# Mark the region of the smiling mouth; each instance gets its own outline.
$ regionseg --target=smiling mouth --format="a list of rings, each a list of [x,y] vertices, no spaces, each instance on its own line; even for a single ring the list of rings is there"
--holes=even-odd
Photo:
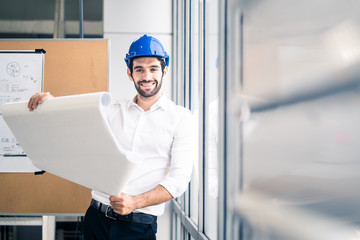
[[[155,85],[154,81],[153,83],[142,83],[139,85],[144,86],[150,86]]]
[[[140,86],[147,88],[154,86],[156,83],[155,81],[150,81],[152,82],[140,82]]]

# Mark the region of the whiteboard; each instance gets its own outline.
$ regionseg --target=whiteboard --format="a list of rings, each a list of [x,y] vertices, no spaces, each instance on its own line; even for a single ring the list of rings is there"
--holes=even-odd
[[[44,57],[45,51],[37,49],[38,50],[24,51],[0,51],[0,172],[30,172],[39,171],[27,157],[21,146],[5,122],[2,115],[1,110],[3,104],[13,102],[26,101],[35,93],[42,91],[44,66]]]

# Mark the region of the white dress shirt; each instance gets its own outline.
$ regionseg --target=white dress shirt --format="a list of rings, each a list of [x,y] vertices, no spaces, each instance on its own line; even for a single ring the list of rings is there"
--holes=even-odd
[[[108,116],[109,123],[120,146],[124,152],[133,152],[141,159],[123,192],[133,196],[138,195],[151,190],[160,184],[175,198],[181,195],[186,189],[190,180],[194,162],[197,156],[196,129],[194,118],[189,110],[172,102],[163,94],[155,104],[151,107],[149,111],[145,111],[135,103],[135,99],[131,100],[122,100],[117,102],[109,109]],[[141,212],[158,216],[164,213],[164,204],[165,203],[138,209],[135,212]],[[109,196],[103,193],[93,190],[92,195],[93,198],[105,204],[110,205]]]

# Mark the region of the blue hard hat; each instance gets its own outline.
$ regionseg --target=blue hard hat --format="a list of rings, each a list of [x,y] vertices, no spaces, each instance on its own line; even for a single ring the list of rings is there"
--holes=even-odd
[[[169,66],[169,56],[166,52],[163,46],[159,40],[153,37],[145,35],[144,35],[130,45],[129,51],[126,55],[125,59],[124,59],[128,67],[129,67],[129,60],[137,57],[146,56],[150,56],[161,57],[165,59],[166,66]]]

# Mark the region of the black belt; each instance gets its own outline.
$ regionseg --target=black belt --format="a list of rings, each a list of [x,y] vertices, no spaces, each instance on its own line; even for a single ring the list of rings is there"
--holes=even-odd
[[[147,224],[151,224],[157,221],[157,217],[155,216],[143,213],[135,213],[133,212],[127,215],[121,215],[114,212],[110,205],[103,204],[100,202],[96,200],[92,199],[90,206],[94,208],[102,213],[104,213],[106,217],[115,220],[123,221],[140,223]]]

